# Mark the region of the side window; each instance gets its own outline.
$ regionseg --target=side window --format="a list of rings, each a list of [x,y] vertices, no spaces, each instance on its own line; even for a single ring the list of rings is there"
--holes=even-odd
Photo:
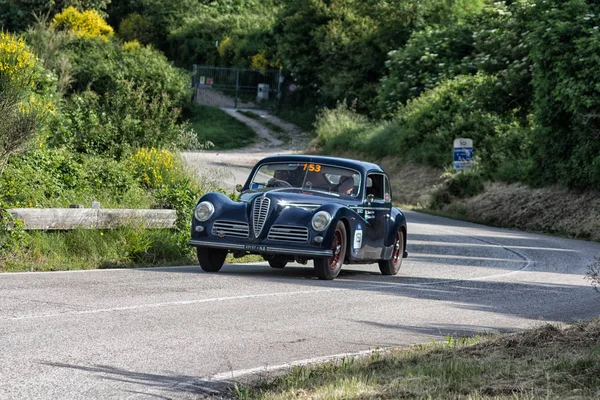
[[[390,182],[388,177],[386,175],[385,177],[384,197],[384,201],[387,202],[391,202],[392,200],[392,195]]]
[[[380,174],[369,174],[367,178],[367,186],[366,195],[373,194],[375,200],[384,200],[384,176]]]

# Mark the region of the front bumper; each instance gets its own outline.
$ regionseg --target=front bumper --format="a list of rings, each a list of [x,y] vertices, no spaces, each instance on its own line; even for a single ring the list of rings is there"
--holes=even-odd
[[[275,255],[287,255],[305,257],[331,257],[333,254],[332,250],[317,250],[281,247],[282,246],[248,244],[248,245],[232,243],[227,243],[198,240],[193,239],[188,242],[190,246],[214,248],[222,249],[247,251],[253,253],[269,255],[271,254]]]

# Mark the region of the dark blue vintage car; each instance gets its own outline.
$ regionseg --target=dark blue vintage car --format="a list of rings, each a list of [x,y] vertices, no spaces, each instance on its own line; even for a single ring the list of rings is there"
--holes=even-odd
[[[309,260],[313,260],[316,275],[321,279],[334,279],[339,273],[343,264],[378,263],[383,275],[396,275],[401,266],[402,259],[407,257],[406,247],[407,227],[405,216],[400,210],[392,206],[392,196],[389,178],[380,167],[374,164],[347,159],[315,156],[288,155],[265,158],[256,164],[243,187],[238,184],[239,201],[234,201],[220,193],[208,193],[201,197],[196,206],[193,217],[191,245],[196,247],[200,266],[206,272],[216,272],[220,270],[229,251],[237,258],[249,254],[259,254],[274,268],[283,268],[290,260],[305,264]]]

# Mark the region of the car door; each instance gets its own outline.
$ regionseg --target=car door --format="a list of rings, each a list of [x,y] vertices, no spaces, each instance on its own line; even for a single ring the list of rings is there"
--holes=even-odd
[[[363,258],[368,259],[375,260],[380,258],[389,218],[391,210],[391,195],[389,189],[389,181],[383,173],[379,172],[376,172],[367,174],[366,189],[366,197],[372,196],[371,203],[365,198],[364,211],[365,226],[364,239]]]

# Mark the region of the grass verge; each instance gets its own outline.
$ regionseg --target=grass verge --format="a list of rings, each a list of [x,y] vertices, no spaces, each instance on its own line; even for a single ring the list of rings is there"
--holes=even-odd
[[[247,386],[237,384],[233,394],[239,399],[440,399],[537,399],[560,398],[594,399],[600,397],[600,319],[562,326],[547,325],[517,333],[498,336],[480,336],[472,338],[457,338],[447,337],[447,341],[382,352],[375,352],[368,358],[349,358],[314,366],[296,367],[290,372],[270,380],[259,381]]]
[[[191,248],[186,244],[187,238],[175,230],[161,229],[152,230],[135,227],[125,227],[112,230],[90,230],[80,229],[68,231],[44,232],[30,231],[26,236],[20,249],[0,257],[0,272],[75,270],[175,265],[188,265],[195,262]]]
[[[475,196],[464,198],[450,198],[449,202],[435,209],[425,208],[416,210],[437,215],[500,227],[517,229],[525,231],[542,233],[587,240],[600,241],[600,193],[591,191],[585,192],[577,192],[558,187],[532,188],[522,184],[507,184],[495,182],[486,184],[483,192]]]
[[[273,133],[276,138],[287,144],[291,141],[291,137],[286,133],[285,129],[261,117],[260,115],[253,112],[252,111],[238,110],[239,113],[247,117],[258,121],[262,125],[269,129]]]
[[[315,129],[314,124],[316,120],[317,114],[317,108],[279,108],[274,114],[274,115],[299,127],[305,132],[309,133],[314,135]]]
[[[222,150],[246,147],[252,144],[256,139],[256,133],[243,123],[237,120],[218,108],[205,106],[195,105],[192,111],[190,119],[190,123],[197,135],[199,142],[212,142],[215,150]]]

